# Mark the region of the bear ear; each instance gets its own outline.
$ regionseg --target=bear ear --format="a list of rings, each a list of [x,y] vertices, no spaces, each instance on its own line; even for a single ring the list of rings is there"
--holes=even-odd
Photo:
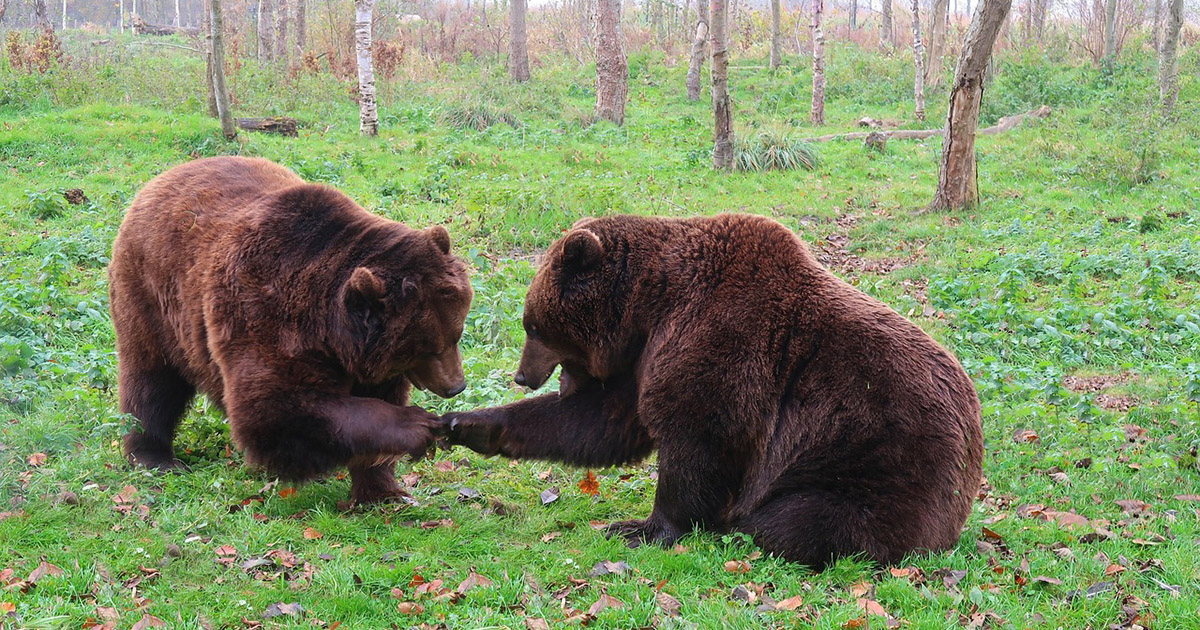
[[[369,269],[365,267],[356,267],[347,282],[345,300],[349,306],[366,307],[381,301],[385,292],[384,283]]]
[[[596,234],[587,229],[575,229],[564,238],[562,249],[561,264],[562,268],[569,271],[580,272],[590,269],[600,262],[604,254],[602,243]]]
[[[425,230],[430,236],[435,244],[443,254],[449,254],[451,247],[450,235],[444,226],[436,225]]]

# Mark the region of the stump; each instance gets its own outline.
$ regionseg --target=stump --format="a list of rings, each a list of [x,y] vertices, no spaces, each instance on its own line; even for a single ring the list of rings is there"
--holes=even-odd
[[[885,133],[875,132],[871,132],[866,137],[864,143],[868,149],[872,149],[880,153],[884,153],[886,148],[887,136]]]
[[[237,118],[237,126],[241,129],[266,133],[272,133],[288,137],[297,137],[298,133],[298,124],[296,119],[288,117],[268,117],[264,118]]]

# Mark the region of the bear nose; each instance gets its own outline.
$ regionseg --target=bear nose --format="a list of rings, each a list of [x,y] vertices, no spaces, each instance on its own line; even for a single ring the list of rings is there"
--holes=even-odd
[[[465,381],[454,386],[447,391],[447,397],[453,397],[464,391],[466,389],[466,385]]]
[[[519,385],[523,386],[526,385],[526,378],[523,372],[518,371],[514,376],[514,382]]]

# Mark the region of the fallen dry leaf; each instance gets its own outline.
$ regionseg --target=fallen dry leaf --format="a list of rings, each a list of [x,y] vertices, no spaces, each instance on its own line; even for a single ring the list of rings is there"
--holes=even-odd
[[[655,594],[656,605],[667,615],[671,617],[679,617],[681,609],[681,602],[674,597],[666,593],[660,591]]]
[[[853,597],[860,598],[869,597],[873,599],[874,587],[875,586],[865,581],[861,581],[850,585],[850,591]]]
[[[265,618],[271,618],[284,615],[291,616],[299,616],[303,615],[304,609],[299,603],[288,603],[278,602],[269,605],[262,615]]]
[[[27,457],[27,462],[30,466],[37,467],[43,466],[47,459],[47,455],[41,452],[37,452],[32,454]]]
[[[791,611],[796,609],[803,605],[803,598],[801,595],[797,595],[777,602],[774,606],[775,609],[780,610]]]
[[[751,570],[751,564],[744,560],[730,560],[724,563],[724,571],[732,573],[749,573]]]
[[[524,623],[527,630],[549,630],[549,623],[543,618],[525,618]]]
[[[1040,440],[1039,435],[1034,431],[1030,429],[1019,429],[1013,433],[1013,440],[1019,443],[1030,443]]]
[[[142,618],[132,626],[131,630],[145,630],[152,627],[165,627],[167,624],[161,619],[149,614],[144,614]]]
[[[397,606],[398,610],[401,614],[412,615],[424,613],[425,609],[421,604],[414,602],[400,602]]]
[[[877,602],[875,600],[863,598],[859,598],[856,602],[857,606],[869,615],[888,617],[886,610]]]
[[[46,576],[56,577],[64,575],[64,571],[59,567],[43,560],[38,567],[33,570],[26,581],[31,584],[35,584],[41,579]]]
[[[1090,526],[1088,519],[1074,512],[1067,512],[1059,511],[1045,510],[1041,513],[1046,520],[1053,521],[1066,528],[1085,528]]]
[[[486,577],[472,570],[471,570],[467,578],[462,581],[456,590],[459,594],[464,594],[473,588],[485,588],[493,586],[493,581]]]
[[[588,610],[588,614],[594,616],[600,612],[608,608],[615,608],[619,609],[625,607],[625,603],[607,594],[601,594],[597,601],[590,606]]]
[[[1200,501],[1200,494],[1184,494],[1180,495],[1175,495],[1174,498],[1181,501]]]
[[[296,488],[292,487],[288,487],[280,490],[278,495],[282,498],[288,498],[294,496],[297,492]]]
[[[16,606],[13,602],[4,601],[0,603],[0,615],[7,615],[11,613],[15,612]]]
[[[589,573],[589,577],[596,577],[611,574],[623,574],[632,568],[624,561],[613,562],[609,561],[603,561],[596,564]]]
[[[236,560],[238,553],[235,547],[231,545],[222,545],[214,550],[217,557],[216,561],[220,564],[227,566],[231,566]]]
[[[578,484],[578,486],[585,495],[596,496],[600,495],[599,484],[594,472],[588,469],[585,476]]]
[[[306,527],[303,532],[303,538],[310,540],[319,539],[323,537],[323,533],[316,529],[312,527]]]

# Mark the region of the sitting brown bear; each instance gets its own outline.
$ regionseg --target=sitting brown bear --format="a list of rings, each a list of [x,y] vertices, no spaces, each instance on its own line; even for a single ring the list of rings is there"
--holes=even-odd
[[[450,398],[465,388],[458,343],[473,294],[464,264],[450,254],[450,236],[441,225],[420,232],[369,213],[334,188],[307,183],[283,167],[262,159],[220,157],[185,163],[155,178],[136,196],[118,233],[109,270],[111,309],[117,336],[120,408],[140,420],[142,428],[125,436],[125,452],[132,462],[161,469],[178,466],[172,447],[176,426],[197,388],[228,413],[233,439],[245,452],[247,460],[289,480],[306,480],[348,464],[352,479],[352,499],[361,503],[405,496],[394,476],[394,463],[405,454],[417,457],[426,452],[439,425],[434,415],[407,404],[411,384]]]
[[[917,326],[824,270],[795,235],[773,220],[744,214],[677,220],[623,216],[582,221],[550,248],[528,292],[523,319],[527,337],[516,382],[536,388],[561,364],[561,391],[499,407],[445,416],[451,440],[486,455],[557,460],[581,466],[619,465],[658,451],[658,488],[650,518],[611,525],[608,532],[668,544],[695,527],[749,533],[764,550],[818,568],[838,557],[860,553],[882,563],[896,562],[909,552],[944,549],[956,544],[981,480],[982,438],[979,403],[972,383],[955,359]]]

